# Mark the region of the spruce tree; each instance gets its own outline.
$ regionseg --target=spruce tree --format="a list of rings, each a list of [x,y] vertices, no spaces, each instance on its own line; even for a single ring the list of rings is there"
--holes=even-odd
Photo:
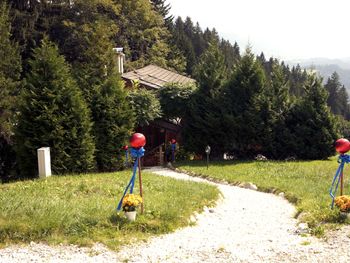
[[[127,100],[126,92],[124,89],[124,84],[120,78],[119,74],[113,73],[105,79],[102,85],[98,89],[93,98],[92,108],[93,112],[95,144],[96,144],[96,157],[97,167],[99,171],[109,171],[118,170],[123,167],[123,161],[124,151],[122,151],[122,146],[126,144],[134,124],[134,120],[133,113]]]
[[[328,77],[325,87],[328,92],[328,96],[327,103],[331,109],[332,112],[337,115],[341,115],[344,116],[342,110],[341,100],[343,99],[341,95],[345,95],[344,94],[340,94],[340,90],[342,86],[339,79],[339,74],[338,76],[337,72],[333,72],[333,73],[329,79]]]
[[[188,150],[203,154],[206,145],[210,145],[212,150],[212,156],[218,156],[222,154],[224,150],[225,138],[224,134],[228,131],[224,128],[223,118],[222,120],[221,94],[223,85],[227,77],[227,69],[226,69],[223,56],[216,44],[212,44],[202,55],[198,64],[195,69],[195,76],[197,80],[198,88],[188,103],[188,108],[184,118],[184,126],[183,137],[185,146]]]
[[[83,34],[79,34],[84,44],[84,49],[79,51],[81,59],[74,62],[74,71],[80,87],[91,111],[93,124],[93,136],[95,140],[97,166],[99,171],[110,171],[122,168],[124,154],[121,150],[121,146],[126,144],[129,135],[134,127],[134,115],[131,111],[131,105],[128,101],[124,85],[116,68],[116,53],[113,51],[114,45],[112,38],[115,28],[107,26],[106,22],[98,20],[78,28],[88,28],[89,30]],[[74,34],[78,34],[75,28]]]
[[[77,86],[71,75],[69,67],[62,56],[59,55],[58,48],[45,38],[42,42],[41,47],[33,50],[33,58],[29,63],[31,69],[26,78],[26,85],[22,97],[18,122],[16,130],[16,137],[17,151],[21,174],[24,177],[35,177],[37,174],[37,149],[41,147],[50,147],[53,172],[58,174],[67,173],[78,173],[90,171],[94,166],[94,146],[91,134],[91,125],[89,111]]]
[[[11,34],[11,28],[9,20],[9,9],[5,3],[1,3],[0,6],[0,181],[9,181],[15,162],[15,156],[12,144],[13,127],[14,121],[13,122],[14,115],[17,110],[16,104],[16,99],[19,88],[19,81],[21,69],[21,61],[19,53],[18,45],[10,40]]]
[[[9,141],[12,133],[12,121],[11,121],[15,107],[15,99],[18,92],[19,83],[21,68],[21,61],[17,44],[12,42],[10,39],[11,35],[10,33],[11,29],[8,16],[9,14],[9,9],[3,2],[0,6],[0,136]]]
[[[226,87],[224,92],[225,96],[223,100],[225,109],[224,117],[229,127],[230,133],[227,139],[229,149],[239,155],[245,157],[251,157],[256,154],[265,151],[263,148],[266,137],[271,131],[266,122],[268,118],[268,101],[266,97],[266,84],[264,72],[260,63],[256,60],[249,47],[248,47],[245,54],[235,68],[233,74]]]
[[[314,76],[309,76],[305,86],[305,96],[297,102],[297,104],[291,110],[286,120],[286,125],[289,131],[289,138],[285,150],[302,159],[324,159],[334,154],[334,149],[333,144],[338,136],[335,119],[331,113],[327,105],[327,93],[319,79]]]

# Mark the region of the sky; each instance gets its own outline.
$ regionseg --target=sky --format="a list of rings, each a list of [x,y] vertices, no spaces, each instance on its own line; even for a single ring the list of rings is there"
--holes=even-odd
[[[243,51],[248,44],[252,46],[254,53],[259,54],[262,50],[266,57],[273,56],[285,60],[294,60],[320,57],[333,59],[350,57],[350,0],[344,0],[166,0],[171,6],[171,14],[185,18],[190,16],[194,23],[198,21],[202,29],[215,27],[221,37],[228,39],[232,43],[237,42]]]

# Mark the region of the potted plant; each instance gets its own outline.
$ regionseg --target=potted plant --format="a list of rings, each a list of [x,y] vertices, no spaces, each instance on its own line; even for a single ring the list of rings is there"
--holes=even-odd
[[[340,196],[339,196],[335,199],[335,203],[338,208],[339,206],[340,211],[344,213],[349,213],[350,211],[350,196],[344,195]]]
[[[131,221],[135,221],[136,215],[136,209],[143,201],[141,196],[140,195],[132,194],[127,194],[123,199],[122,204],[122,208],[125,213],[126,217]]]

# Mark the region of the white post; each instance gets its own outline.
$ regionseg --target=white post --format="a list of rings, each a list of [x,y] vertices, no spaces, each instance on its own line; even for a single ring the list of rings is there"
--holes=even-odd
[[[46,177],[51,176],[51,167],[50,152],[50,148],[48,147],[42,147],[37,150],[38,158],[39,177],[41,178],[45,178]]]

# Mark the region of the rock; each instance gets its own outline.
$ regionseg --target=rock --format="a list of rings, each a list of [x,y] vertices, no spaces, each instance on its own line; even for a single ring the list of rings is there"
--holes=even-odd
[[[215,211],[215,210],[211,208],[212,209],[209,209],[210,214],[211,213],[214,213]]]
[[[267,157],[263,156],[262,154],[258,154],[255,158],[255,160],[260,161],[267,161],[268,160]]]
[[[283,198],[285,197],[285,193],[283,192],[282,192],[277,195]]]
[[[300,223],[299,222],[298,227],[296,231],[296,233],[301,234],[306,234],[310,232],[310,230],[307,224],[308,223]]]
[[[190,223],[196,223],[197,220],[195,216],[193,215],[192,214],[189,220]]]
[[[237,186],[247,189],[254,190],[256,191],[257,189],[258,191],[258,187],[252,183],[250,182],[246,183],[242,183]]]

